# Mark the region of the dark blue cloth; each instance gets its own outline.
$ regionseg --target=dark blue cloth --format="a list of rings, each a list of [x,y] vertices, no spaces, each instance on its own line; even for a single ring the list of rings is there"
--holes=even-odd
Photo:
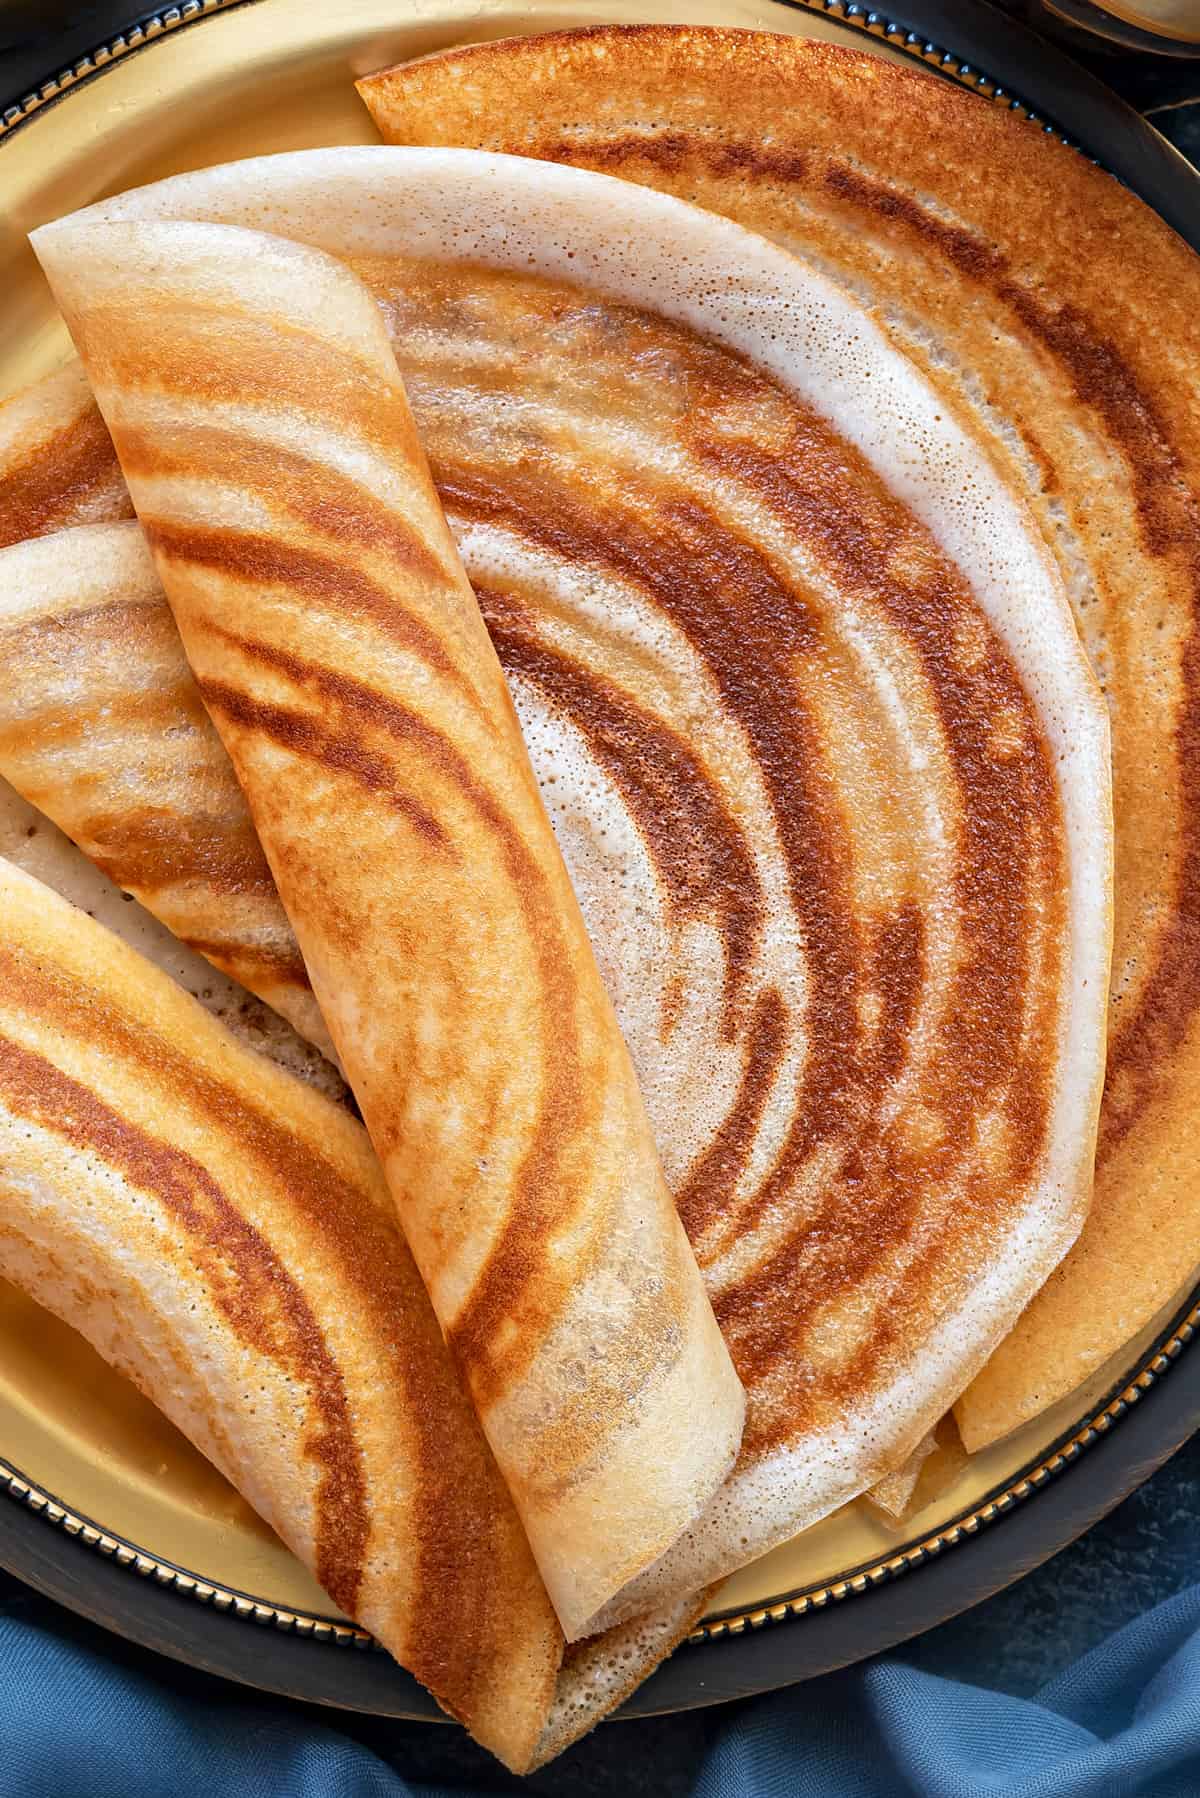
[[[961,1658],[970,1639],[986,1649],[1057,1589],[1064,1597],[1058,1613],[1067,1631],[1073,1615],[1065,1588],[1087,1584],[1097,1563],[1108,1591],[1114,1574],[1134,1552],[1144,1580],[1149,1559],[1166,1578],[1196,1546],[1193,1521],[1177,1507],[1194,1493],[1195,1445],[1172,1483],[1165,1469],[1159,1495],[1130,1500],[1088,1548],[1082,1544],[1012,1593],[896,1654],[787,1692],[709,1713],[607,1727],[532,1784],[541,1793],[690,1791],[694,1798],[1094,1798],[1196,1798],[1200,1791],[1200,1586],[1188,1586],[1117,1631],[1024,1698],[916,1665],[934,1644]],[[0,1587],[0,1798],[354,1798],[441,1798],[447,1793],[511,1794],[519,1785],[481,1759],[431,1780],[425,1744],[433,1740],[452,1752],[468,1747],[455,1730],[348,1719],[263,1698],[126,1647],[9,1582]],[[678,1745],[689,1729],[695,1753],[683,1788],[661,1759],[662,1742]],[[619,1783],[587,1776],[599,1748]]]
[[[712,1746],[695,1787],[695,1798],[904,1798],[1118,1798],[1143,1792],[1158,1798],[1195,1798],[1200,1791],[1200,1587],[1192,1587],[1128,1626],[1075,1664],[1030,1700],[998,1693],[885,1660],[746,1707]]]

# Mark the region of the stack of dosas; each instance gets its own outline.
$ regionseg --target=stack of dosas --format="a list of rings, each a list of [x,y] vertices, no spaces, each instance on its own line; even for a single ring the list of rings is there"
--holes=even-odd
[[[608,180],[459,153],[347,151],[278,158],[163,183],[38,235],[61,292],[89,244],[149,216],[254,221],[354,258],[387,315],[437,481],[522,690],[530,742],[551,739],[552,802],[597,942],[618,933],[602,960],[642,1074],[662,1152],[752,1402],[737,1478],[660,1574],[653,1593],[704,1584],[823,1515],[910,1453],[1073,1239],[1087,1198],[1106,946],[1105,742],[1102,718],[1048,565],[999,483],[990,481],[900,358],[817,276],[717,220]],[[816,408],[834,411],[913,505],[905,509]],[[915,832],[905,793],[887,801],[897,758],[927,792]],[[858,535],[839,529],[846,502],[824,479],[832,460],[861,511]],[[978,1095],[965,1138],[933,1088]],[[663,251],[630,270],[623,246],[651,227]],[[970,566],[976,601],[938,550],[929,526]],[[971,755],[986,715],[994,752],[981,764]],[[155,415],[172,416],[142,349]],[[955,884],[970,902],[950,918],[942,895]],[[747,361],[796,388],[791,403]],[[95,361],[70,289],[66,310]]]
[[[808,165],[792,146],[768,182],[739,146],[798,128],[779,95],[744,123],[727,73],[802,68],[830,114],[856,82],[910,105],[903,76],[773,39],[665,31],[589,33],[450,55],[363,84],[389,135],[478,143],[485,96],[490,144],[634,178],[454,149],[321,151],[202,171],[119,197],[35,236],[83,361],[0,413],[0,639],[22,676],[0,705],[0,769],[154,911],[320,1039],[323,1012],[450,1348],[437,1377],[465,1383],[546,1585],[567,1635],[634,1621],[572,1653],[547,1734],[560,1628],[523,1624],[542,1682],[498,1752],[524,1767],[584,1729],[691,1626],[708,1583],[869,1487],[890,1516],[957,1450],[935,1427],[1069,1249],[1087,1213],[1103,1065],[1111,852],[1107,720],[1066,603],[1082,590],[1069,524],[1029,479],[1018,423],[996,453],[932,324],[915,358],[896,303],[869,315],[839,275],[887,259],[805,205],[805,231],[778,223]],[[497,1733],[375,1622],[366,1623],[493,1747]],[[36,1267],[24,1283],[108,1348],[104,1331]],[[570,881],[558,858],[521,745],[518,716]],[[261,1510],[262,1479],[214,1454]],[[77,697],[96,703],[100,753],[83,736]],[[154,1119],[165,1141],[191,1126],[165,1104]],[[78,1199],[63,1181],[56,1205],[79,1238]],[[696,1256],[674,1223],[654,1145]]]

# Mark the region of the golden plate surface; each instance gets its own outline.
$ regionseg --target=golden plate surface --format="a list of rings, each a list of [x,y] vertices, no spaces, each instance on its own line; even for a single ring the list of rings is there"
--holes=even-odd
[[[34,226],[123,188],[194,167],[270,151],[376,140],[351,79],[380,66],[460,42],[593,22],[669,20],[747,26],[858,42],[886,56],[911,59],[878,23],[841,23],[814,0],[812,12],[766,0],[693,0],[683,13],[668,0],[613,0],[604,8],[574,0],[357,0],[351,20],[325,0],[191,0],[95,60],[105,73],[91,80],[89,63],[0,122],[0,176],[5,204],[0,236],[0,394],[48,371],[67,351],[65,334],[25,237]],[[54,1520],[149,1573],[245,1596],[294,1620],[337,1617],[311,1577],[226,1483],[157,1412],[71,1332],[0,1282],[0,1485],[41,1509],[50,1493]],[[970,1464],[955,1484],[897,1533],[853,1505],[729,1579],[712,1606],[702,1632],[716,1638],[862,1590],[972,1532],[1052,1477],[1147,1389],[1200,1322],[1199,1312],[1165,1337],[1175,1305],[1085,1388]],[[27,850],[20,815],[8,802],[0,850],[55,878],[64,851],[41,834]],[[104,919],[128,930],[130,915],[95,873],[75,875]],[[974,72],[969,83],[990,94],[986,77]]]

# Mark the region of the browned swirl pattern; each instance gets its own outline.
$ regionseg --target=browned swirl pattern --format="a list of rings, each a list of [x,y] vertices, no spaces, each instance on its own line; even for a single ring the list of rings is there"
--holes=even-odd
[[[862,1391],[882,1387],[978,1272],[1042,1152],[1055,1055],[1064,873],[1057,798],[1039,723],[1009,660],[955,570],[849,446],[751,366],[665,323],[560,285],[466,268],[378,262],[358,265],[382,300],[439,490],[511,683],[552,814],[636,1059],[665,1161],[740,1373],[753,1395],[745,1449],[757,1454],[829,1426]],[[899,678],[908,716],[889,717],[886,686]],[[915,773],[917,749],[938,778]]]
[[[1065,897],[1061,821],[1040,723],[1008,657],[956,571],[868,467],[833,431],[746,363],[652,317],[543,280],[385,260],[359,264],[385,307],[438,486],[517,701],[535,765],[641,1080],[671,1182],[752,1401],[749,1458],[831,1428],[863,1393],[882,1390],[976,1282],[1037,1170],[1054,1076]],[[337,765],[369,792],[387,772],[364,725],[378,723],[378,701],[322,671],[269,655],[293,696],[269,715],[224,681],[205,687],[218,716]],[[261,542],[191,528],[160,539],[175,556],[251,580],[272,575]],[[198,442],[226,463],[236,449],[205,430],[155,449],[155,471],[177,477]],[[306,593],[318,604],[330,591],[335,560],[308,551]],[[378,589],[360,572],[345,589],[350,606],[382,621]],[[292,461],[288,506],[311,520],[322,508]],[[131,429],[126,457],[140,472],[145,441]],[[239,655],[262,660],[266,648],[229,637]]]
[[[56,823],[115,884],[136,898],[184,943],[270,1004],[330,1057],[332,1046],[240,788],[193,681],[140,529],[129,524],[82,524],[0,549],[0,655],[7,675],[0,689],[0,776]],[[97,488],[119,517],[131,509],[112,446],[89,394],[79,430],[96,444]],[[45,480],[70,483],[71,469],[48,463]],[[0,447],[0,536],[4,532],[3,451]],[[53,377],[47,395],[48,412],[65,377]],[[67,509],[65,500],[48,508],[52,519]]]
[[[1086,1233],[960,1414],[975,1443],[991,1438],[1066,1391],[1141,1327],[1193,1269],[1198,1180],[1192,1121],[1200,1095],[1200,429],[1192,400],[1200,368],[1200,282],[1194,257],[1144,205],[1076,154],[977,98],[841,47],[747,32],[655,27],[603,28],[476,47],[367,79],[361,89],[386,138],[406,143],[465,144],[580,164],[692,199],[802,252],[860,297],[1029,500],[1058,563],[1111,711],[1117,832],[1116,934],[1108,1067],[1095,1206]]]

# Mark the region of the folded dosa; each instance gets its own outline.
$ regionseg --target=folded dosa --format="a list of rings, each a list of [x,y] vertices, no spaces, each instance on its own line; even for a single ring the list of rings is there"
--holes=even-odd
[[[230,1480],[314,1573],[338,1606],[369,1629],[485,1745],[516,1770],[526,1770],[594,1722],[686,1633],[699,1606],[678,1606],[563,1660],[563,1639],[518,1519],[453,1367],[364,1130],[346,1111],[238,1043],[163,973],[42,883],[0,861],[0,1272],[85,1335],[103,1357],[138,1386]]]
[[[967,1446],[981,1447],[1064,1395],[1135,1335],[1193,1273],[1200,1231],[1200,751],[1200,275],[1196,256],[1151,210],[1094,164],[1003,108],[855,50],[768,34],[661,27],[590,31],[480,46],[368,78],[359,87],[385,137],[395,142],[468,145],[578,163],[687,197],[800,251],[861,300],[1028,503],[1056,560],[1112,717],[1116,832],[1115,936],[1107,1072],[1092,1212],[1082,1238],[957,1408]]]
[[[114,883],[137,898],[182,941],[271,1005],[328,1055],[334,1052],[230,761],[199,698],[142,531],[132,523],[82,524],[0,550],[0,775],[57,824]],[[94,465],[107,445],[108,478],[97,486],[107,510],[130,509],[108,438],[85,383]]]
[[[563,848],[638,1068],[667,1170],[751,1401],[737,1474],[650,1589],[693,1586],[772,1545],[861,1491],[911,1454],[1073,1240],[1087,1205],[1101,1070],[1111,851],[1105,718],[1049,559],[1008,490],[867,317],[812,269],[725,221],[595,174],[470,153],[363,149],[271,158],[183,177],[107,203],[37,239],[87,351],[73,273],[120,218],[201,217],[268,226],[355,261],[386,315],[439,488],[511,681]],[[102,404],[138,380],[138,354],[93,368]]]
[[[219,794],[223,844],[233,838],[247,863],[252,855],[242,833],[254,830],[223,746],[203,707],[144,538],[136,522],[73,528],[0,552],[0,652],[19,673],[0,700],[0,774],[56,822],[116,883],[133,892],[190,946],[200,910],[207,917],[203,951],[234,978],[253,988],[332,1054],[287,918],[276,899],[258,901],[270,910],[270,978],[264,979],[261,917],[247,930],[244,903],[230,905],[227,855],[214,856],[211,845],[214,798]],[[162,793],[172,792],[176,831],[156,833],[171,876],[165,895],[157,883],[148,890],[129,851],[139,813],[129,788],[153,769],[156,814],[162,815]],[[112,514],[121,519],[131,508],[116,457],[79,365],[72,383],[109,453],[95,458]],[[866,1494],[888,1518],[900,1518],[933,1438],[927,1437],[903,1466]],[[540,783],[553,785],[554,758],[539,737],[529,746]],[[289,943],[303,983],[283,976]],[[502,659],[509,646],[499,616],[493,618]],[[57,374],[46,382],[49,409],[62,380]],[[601,960],[616,964],[620,955],[601,941]],[[255,839],[256,863],[270,884],[269,871]],[[102,744],[93,733],[97,713],[105,719]]]
[[[675,1540],[729,1472],[739,1444],[745,1400],[664,1179],[639,1090],[529,763],[503,676],[429,479],[379,310],[357,277],[318,250],[233,227],[156,223],[48,227],[40,248],[105,416],[207,709],[229,751],[320,1003],[446,1336],[464,1374],[568,1639],[587,1636],[603,1605]]]
[[[905,1527],[917,1513],[943,1498],[961,1477],[968,1464],[968,1458],[952,1413],[948,1413],[931,1435],[925,1438],[914,1457],[863,1495],[863,1502],[878,1519],[897,1529]]]

